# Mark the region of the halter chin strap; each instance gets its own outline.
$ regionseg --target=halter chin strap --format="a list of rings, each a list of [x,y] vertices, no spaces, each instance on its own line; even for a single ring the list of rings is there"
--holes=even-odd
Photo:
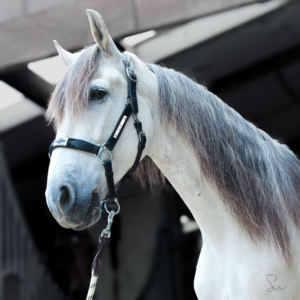
[[[116,124],[110,136],[104,145],[96,145],[82,140],[70,138],[61,138],[53,141],[50,146],[48,153],[50,158],[54,149],[62,147],[78,150],[94,154],[104,166],[109,195],[109,199],[104,202],[108,205],[113,205],[117,197],[116,195],[119,188],[126,179],[131,177],[135,171],[141,158],[146,142],[146,136],[142,128],[142,124],[138,118],[138,106],[136,88],[138,80],[136,74],[131,68],[126,54],[123,54],[125,58],[124,58],[123,62],[127,78],[128,86],[128,94],[126,100],[125,107]],[[137,155],[132,166],[118,184],[115,188],[112,165],[113,150],[120,137],[127,122],[131,114],[133,115],[134,123],[138,138],[138,146]]]

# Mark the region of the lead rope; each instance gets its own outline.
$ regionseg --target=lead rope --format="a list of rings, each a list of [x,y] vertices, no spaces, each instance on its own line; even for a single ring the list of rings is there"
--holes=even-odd
[[[117,199],[115,199],[115,203],[116,203],[118,207],[117,211],[116,212],[113,208],[110,212],[107,208],[107,202],[105,202],[104,206],[107,213],[108,213],[108,217],[107,226],[102,232],[99,237],[100,248],[97,253],[93,261],[92,265],[91,278],[88,293],[86,299],[87,300],[92,300],[94,296],[96,290],[96,286],[100,269],[101,265],[101,260],[104,252],[106,248],[110,243],[111,231],[111,227],[113,223],[113,219],[115,215],[117,215],[120,211],[120,206]]]

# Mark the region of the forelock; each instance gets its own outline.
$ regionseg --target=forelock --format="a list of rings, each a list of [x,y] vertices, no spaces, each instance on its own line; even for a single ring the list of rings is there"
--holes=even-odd
[[[74,119],[85,109],[88,103],[89,95],[89,85],[98,70],[101,53],[98,45],[92,45],[82,50],[82,53],[77,60],[76,63],[69,67],[65,76],[56,86],[49,100],[48,107],[45,115],[48,122],[53,124],[56,129],[62,121],[66,112]]]

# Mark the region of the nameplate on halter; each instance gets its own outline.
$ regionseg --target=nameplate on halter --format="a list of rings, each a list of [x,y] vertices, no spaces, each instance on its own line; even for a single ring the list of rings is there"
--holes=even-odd
[[[115,138],[117,138],[127,118],[127,116],[123,116],[123,117],[113,136]]]
[[[62,138],[55,140],[53,144],[53,147],[58,146],[66,146],[68,141],[68,138]]]

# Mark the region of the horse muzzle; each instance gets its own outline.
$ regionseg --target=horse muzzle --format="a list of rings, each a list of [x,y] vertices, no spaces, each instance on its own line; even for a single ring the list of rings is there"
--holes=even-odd
[[[71,228],[75,230],[81,230],[90,226],[97,222],[99,219],[101,214],[100,203],[100,197],[99,193],[97,189],[91,189],[88,191],[85,189],[79,189],[76,191],[71,184],[65,184],[60,186],[48,184],[46,192],[46,199],[48,207],[52,214],[60,225],[65,228]]]

